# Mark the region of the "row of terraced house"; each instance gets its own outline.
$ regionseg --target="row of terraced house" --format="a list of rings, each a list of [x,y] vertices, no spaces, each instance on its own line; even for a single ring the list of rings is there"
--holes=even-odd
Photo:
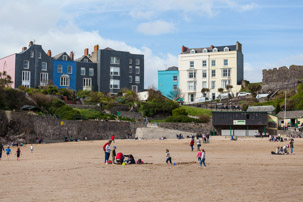
[[[11,87],[16,88],[23,86],[30,88],[35,88],[50,85],[56,85],[59,89],[64,88],[76,90],[90,90],[111,93],[116,93],[123,88],[127,88],[139,92],[144,90],[144,55],[134,54],[127,52],[114,50],[110,48],[100,49],[98,45],[94,45],[94,51],[90,53],[88,48],[84,49],[84,55],[76,60],[74,57],[74,53],[72,50],[68,55],[65,51],[57,55],[53,56],[51,50],[45,52],[40,45],[35,44],[31,41],[27,47],[23,47],[21,53],[15,53],[0,59],[0,71],[5,71],[12,77],[12,82]]]

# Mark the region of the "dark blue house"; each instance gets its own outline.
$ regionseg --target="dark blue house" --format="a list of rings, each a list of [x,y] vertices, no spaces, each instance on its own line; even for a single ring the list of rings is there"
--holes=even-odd
[[[88,55],[84,55],[80,58],[76,59],[76,65],[77,69],[76,78],[77,79],[76,84],[76,90],[87,90],[98,91],[97,82],[97,63],[93,63],[87,56]]]
[[[74,53],[72,52],[71,51],[70,56],[65,52],[63,52],[53,57],[53,81],[54,85],[58,86],[59,89],[64,88],[69,89],[76,90],[76,85],[77,79],[76,81],[77,69],[77,65],[75,61],[73,61],[74,57]]]

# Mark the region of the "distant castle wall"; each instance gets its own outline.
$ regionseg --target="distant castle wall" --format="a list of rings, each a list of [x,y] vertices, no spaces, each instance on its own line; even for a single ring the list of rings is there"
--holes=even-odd
[[[265,69],[263,70],[262,89],[263,92],[274,91],[279,89],[282,90],[287,90],[296,89],[298,80],[302,80],[303,78],[303,66],[293,65],[288,68],[284,66],[279,68],[275,68],[267,70]]]

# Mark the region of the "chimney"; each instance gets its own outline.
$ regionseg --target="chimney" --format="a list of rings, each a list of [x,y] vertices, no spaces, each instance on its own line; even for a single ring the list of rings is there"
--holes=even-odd
[[[50,58],[52,55],[51,50],[48,50],[48,53],[47,53]]]
[[[88,56],[89,50],[87,47],[85,50],[84,48],[84,55],[87,56]]]
[[[29,46],[33,45],[33,41],[30,41],[29,44]]]
[[[209,47],[212,49],[215,47],[212,45]]]
[[[99,45],[98,44],[94,46],[94,52],[97,52],[99,48]]]
[[[187,47],[183,45],[182,48],[182,53],[187,51],[189,49]]]
[[[27,49],[27,47],[22,47],[22,51],[28,50]]]
[[[242,44],[237,41],[236,44],[236,50],[238,51],[242,51]]]
[[[70,53],[70,57],[73,62],[74,59],[74,54],[72,50]]]

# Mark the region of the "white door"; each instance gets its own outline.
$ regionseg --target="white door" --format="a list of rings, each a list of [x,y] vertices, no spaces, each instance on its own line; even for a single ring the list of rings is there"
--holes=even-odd
[[[233,135],[233,132],[235,131],[231,130],[221,130],[221,135],[224,136],[229,136]]]
[[[234,130],[235,137],[236,136],[246,136],[246,134],[247,130]]]

